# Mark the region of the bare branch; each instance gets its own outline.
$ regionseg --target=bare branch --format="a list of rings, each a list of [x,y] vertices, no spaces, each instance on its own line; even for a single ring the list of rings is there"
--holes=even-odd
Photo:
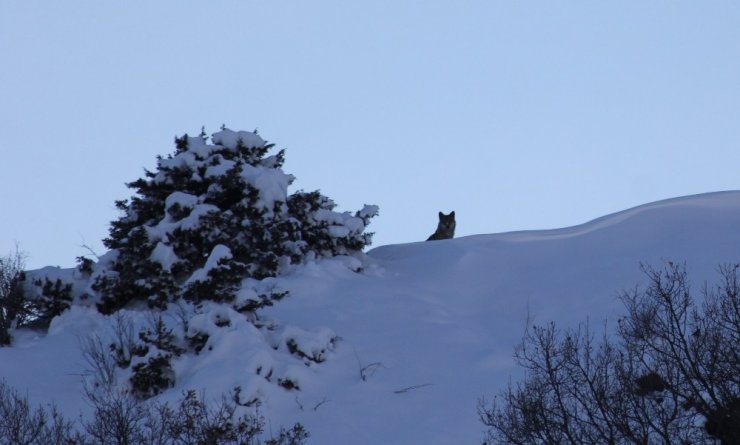
[[[392,391],[395,394],[403,394],[409,392],[413,390],[420,389],[425,387],[432,386],[432,384],[430,383],[426,383],[424,384],[414,385],[397,390]]]

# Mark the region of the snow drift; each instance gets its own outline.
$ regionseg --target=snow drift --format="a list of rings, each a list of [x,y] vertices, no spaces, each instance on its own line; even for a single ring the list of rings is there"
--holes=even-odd
[[[213,331],[211,348],[173,362],[179,377],[176,386],[159,397],[165,400],[176,400],[184,389],[196,388],[214,399],[238,386],[244,396],[260,394],[262,413],[276,426],[301,421],[313,435],[309,443],[394,444],[478,443],[483,429],[476,416],[477,399],[495,394],[520,375],[512,360],[513,347],[520,339],[528,319],[538,324],[552,320],[565,327],[588,321],[593,326],[608,326],[621,311],[620,292],[642,283],[641,262],[657,265],[666,260],[686,262],[695,286],[717,279],[717,264],[740,261],[740,192],[722,192],[673,199],[644,205],[570,228],[473,236],[450,240],[378,247],[360,259],[340,256],[294,267],[287,275],[275,279],[291,296],[262,312],[265,322],[274,321],[275,330],[259,330],[230,313],[207,312],[200,328],[209,330],[219,317],[231,319],[228,329]],[[0,349],[0,376],[36,403],[56,402],[71,417],[88,409],[81,395],[81,375],[87,369],[79,350],[79,340],[93,334],[108,336],[111,320],[92,309],[75,307],[56,318],[46,336],[29,331],[16,333],[15,347]],[[270,382],[279,376],[295,382],[300,389],[288,389]],[[127,310],[128,315],[137,321],[145,315]],[[293,343],[301,352],[286,351]]]

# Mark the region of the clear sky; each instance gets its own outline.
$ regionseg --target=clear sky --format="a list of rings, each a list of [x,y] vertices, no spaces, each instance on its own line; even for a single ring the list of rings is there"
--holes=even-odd
[[[131,196],[124,184],[155,166],[155,156],[171,153],[175,134],[217,131],[223,123],[235,130],[259,129],[261,136],[287,150],[284,170],[298,177],[292,189],[320,190],[338,203],[340,210],[358,210],[364,203],[380,205],[381,213],[372,224],[376,246],[424,240],[435,229],[438,211],[456,210],[459,235],[571,226],[619,210],[660,199],[712,191],[740,189],[740,1],[371,1],[231,1],[23,2],[0,0],[0,255],[19,245],[30,268],[52,265],[71,266],[87,245],[100,254],[110,221],[118,216],[113,201]]]

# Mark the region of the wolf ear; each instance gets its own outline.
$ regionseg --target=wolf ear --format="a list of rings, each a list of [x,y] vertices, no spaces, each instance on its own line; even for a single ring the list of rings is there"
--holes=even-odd
[[[445,216],[440,210],[439,212],[439,218],[443,218],[441,217]]]
[[[455,216],[455,211],[452,211],[450,214],[450,216],[454,218]]]

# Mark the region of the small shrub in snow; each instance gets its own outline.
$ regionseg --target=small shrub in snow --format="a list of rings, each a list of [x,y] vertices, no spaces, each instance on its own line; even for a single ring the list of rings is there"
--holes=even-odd
[[[130,363],[131,357],[122,358],[120,349],[117,350],[112,344],[110,348],[106,348],[101,338],[96,335],[92,335],[85,338],[80,339],[80,346],[83,357],[88,367],[86,371],[87,376],[91,378],[92,385],[95,387],[111,387],[116,384],[116,376],[117,366],[122,366],[123,362],[127,367]]]
[[[205,136],[176,138],[176,151],[166,158],[159,158],[156,171],[145,173],[145,177],[128,184],[136,193],[130,200],[116,202],[124,216],[111,223],[110,236],[104,242],[114,253],[108,269],[97,273],[93,287],[102,296],[98,309],[108,314],[136,300],[144,300],[152,307],[162,308],[182,297],[195,303],[206,300],[233,303],[243,287],[243,280],[248,277],[258,280],[277,275],[283,265],[300,262],[309,257],[326,257],[359,252],[371,242],[371,235],[363,231],[378,208],[369,205],[354,215],[334,212],[334,202],[317,192],[286,192],[294,177],[283,172],[284,151],[266,156],[273,146],[264,142],[256,133],[225,130],[213,134],[210,145]],[[256,310],[285,294],[267,294],[240,306],[241,310]]]
[[[286,347],[291,354],[304,360],[306,364],[313,363],[321,363],[326,360],[328,352],[333,350],[340,339],[334,332],[329,329],[322,329],[318,332],[314,333],[307,332],[295,327],[289,327],[283,334],[284,342]]]
[[[132,394],[139,399],[146,399],[174,386],[175,382],[175,374],[170,363],[171,355],[161,353],[153,356],[150,356],[146,362],[135,364],[132,368],[132,375],[130,379],[132,390]]]
[[[114,316],[113,331],[114,338],[110,344],[109,349],[117,365],[122,368],[127,368],[130,364],[134,356],[143,357],[148,351],[147,347],[138,343],[135,339],[133,321],[119,313]]]
[[[32,325],[42,327],[47,327],[53,318],[69,308],[73,300],[72,291],[72,284],[63,282],[60,278],[53,281],[48,278],[44,278],[44,280],[39,279],[34,281],[33,285],[38,288],[37,296],[28,302],[32,309],[34,321]]]
[[[81,340],[81,349],[88,366],[87,375],[91,377],[90,383],[96,388],[114,388],[117,384],[117,368],[125,369],[130,368],[129,384],[131,394],[140,399],[146,399],[174,386],[176,379],[171,363],[172,359],[185,352],[180,340],[166,324],[161,316],[152,316],[149,320],[149,326],[140,330],[137,338],[134,334],[135,330],[132,320],[118,312],[113,320],[112,338],[107,347],[99,336],[93,335]]]
[[[88,258],[80,255],[77,259],[77,270],[82,274],[87,277],[91,276],[93,272],[94,261]]]
[[[26,317],[28,308],[23,294],[21,284],[24,279],[24,259],[22,254],[16,249],[16,251],[0,258],[0,347],[10,345],[12,340],[12,331],[18,323],[23,321]]]
[[[295,390],[300,390],[300,386],[296,380],[288,377],[284,377],[286,378],[278,378],[277,382],[279,386],[283,387],[285,389],[290,391]]]
[[[146,399],[174,386],[175,382],[175,374],[170,361],[184,352],[179,340],[173,333],[172,329],[166,326],[161,316],[152,319],[149,327],[139,332],[139,339],[142,341],[134,346],[133,353],[147,360],[139,361],[131,367],[132,372],[130,382],[134,396],[141,399]]]
[[[187,335],[186,339],[190,348],[197,353],[200,353],[205,346],[210,336],[207,333],[199,331],[194,331]]]
[[[166,326],[161,316],[156,316],[151,322],[149,327],[143,330],[139,334],[139,338],[144,344],[161,351],[167,352],[174,355],[178,355],[185,351],[179,344],[179,340],[173,333],[173,329]]]

